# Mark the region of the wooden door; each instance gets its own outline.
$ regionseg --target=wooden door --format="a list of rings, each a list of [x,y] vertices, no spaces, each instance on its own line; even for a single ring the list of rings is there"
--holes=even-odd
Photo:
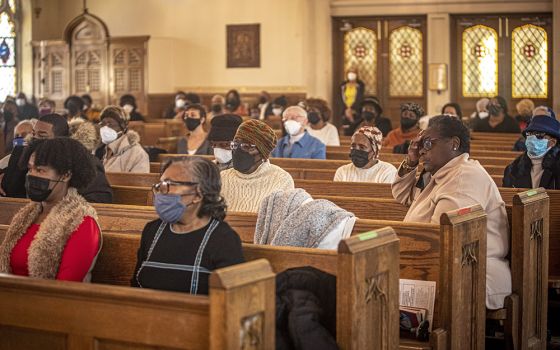
[[[68,45],[63,41],[43,41],[33,43],[34,91],[35,96],[41,98],[49,98],[55,102],[57,110],[63,109],[63,103],[70,93],[69,84],[69,54]]]
[[[110,104],[118,104],[120,97],[125,94],[129,94],[135,97],[139,111],[146,115],[147,107],[147,100],[146,96],[147,86],[147,44],[149,37],[130,37],[126,38],[111,38],[111,42],[109,51],[110,69],[109,67],[110,95]]]
[[[536,105],[544,104],[550,106],[552,99],[552,28],[550,15],[489,15],[485,16],[475,15],[454,16],[452,23],[453,36],[452,49],[453,53],[451,82],[452,86],[452,99],[461,105],[464,115],[468,115],[475,111],[475,102],[484,96],[489,98],[499,95],[505,98],[509,104],[509,112],[512,116],[516,114],[515,105],[522,98],[532,99]]]
[[[341,98],[340,83],[344,82],[346,70],[351,67],[357,67],[359,77],[366,85],[366,95],[376,96],[380,101],[383,107],[385,116],[391,117],[394,126],[398,126],[400,118],[400,104],[404,102],[416,102],[424,106],[426,102],[426,69],[425,48],[426,26],[424,17],[381,18],[375,17],[358,17],[354,18],[333,18],[333,45],[334,51],[333,66],[333,114],[335,123],[340,123],[343,109]]]

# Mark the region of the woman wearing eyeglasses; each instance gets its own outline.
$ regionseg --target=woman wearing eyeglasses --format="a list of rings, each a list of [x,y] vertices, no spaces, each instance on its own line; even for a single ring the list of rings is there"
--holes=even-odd
[[[213,270],[244,262],[240,238],[234,230],[223,220],[226,214],[226,205],[220,194],[221,187],[220,174],[215,164],[208,160],[196,157],[172,158],[165,165],[159,183],[153,185],[154,203],[159,219],[148,223],[142,232],[141,243],[137,255],[137,263],[131,283],[134,287],[158,289],[196,294],[208,294],[208,278]]]
[[[428,129],[421,133],[411,142],[406,159],[402,163],[392,187],[393,195],[397,201],[410,207],[403,222],[422,222],[439,224],[441,215],[446,212],[465,207],[480,204],[487,214],[487,260],[486,283],[486,306],[490,309],[498,309],[503,307],[505,297],[511,293],[511,272],[506,257],[509,247],[509,237],[508,222],[505,205],[494,181],[478,161],[469,159],[470,141],[469,131],[457,117],[449,115],[440,115],[430,119]],[[418,165],[421,160],[424,169],[420,176],[416,176]]]
[[[268,160],[276,143],[276,136],[273,130],[266,124],[258,120],[247,120],[240,125],[231,144],[233,169],[222,171],[222,194],[226,201],[230,211],[239,212],[258,212],[262,200],[274,191],[294,189],[294,182],[290,174],[278,166],[271,164]]]
[[[560,123],[554,118],[544,115],[534,116],[529,125],[523,132],[525,139],[525,144],[527,151],[516,159],[506,167],[504,174],[503,183],[503,187],[526,188],[534,188],[543,187],[547,189],[560,189],[560,148],[557,143],[560,138]]]

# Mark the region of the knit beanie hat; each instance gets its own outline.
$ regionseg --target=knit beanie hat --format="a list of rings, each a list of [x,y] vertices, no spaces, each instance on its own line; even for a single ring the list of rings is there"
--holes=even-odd
[[[120,106],[116,106],[112,105],[113,106],[108,106],[103,109],[100,115],[100,120],[103,120],[105,118],[111,118],[115,120],[123,130],[127,130],[129,120],[129,116]]]
[[[239,126],[242,122],[242,118],[240,116],[233,114],[225,114],[223,115],[215,116],[211,121],[211,128],[207,137],[209,141],[213,141],[217,142],[222,141],[233,141]]]
[[[277,140],[275,132],[268,125],[261,121],[253,119],[251,119],[241,123],[234,138],[246,143],[254,144],[263,158],[267,159],[276,145]]]
[[[401,114],[405,111],[410,111],[414,113],[418,119],[424,115],[424,110],[419,104],[412,102],[408,102],[410,103],[405,103],[401,104],[400,108]]]

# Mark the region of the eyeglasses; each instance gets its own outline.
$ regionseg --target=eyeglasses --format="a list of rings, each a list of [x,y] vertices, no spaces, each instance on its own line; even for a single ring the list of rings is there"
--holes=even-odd
[[[194,186],[198,184],[199,183],[193,182],[184,182],[168,180],[165,180],[158,183],[152,185],[152,192],[155,194],[168,194],[171,186]]]
[[[422,142],[423,149],[424,149],[427,151],[431,150],[433,146],[434,141],[440,140],[437,138],[425,138]]]
[[[246,152],[250,152],[255,150],[256,149],[256,145],[251,144],[247,143],[243,143],[235,141],[231,142],[230,146],[232,150],[236,150],[239,148],[242,150]]]
[[[536,136],[536,138],[540,140],[541,139],[545,138],[546,134],[547,133],[539,132],[527,132],[526,135],[529,136]]]

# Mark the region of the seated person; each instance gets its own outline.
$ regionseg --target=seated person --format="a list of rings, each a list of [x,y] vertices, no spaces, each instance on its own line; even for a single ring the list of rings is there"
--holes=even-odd
[[[145,118],[137,110],[137,106],[135,96],[128,94],[120,96],[119,104],[123,109],[127,115],[129,121],[140,121],[145,122]]]
[[[417,136],[420,131],[419,125],[419,120],[424,114],[423,108],[417,104],[412,102],[410,103],[405,103],[400,106],[400,127],[392,130],[383,140],[383,146],[393,149],[397,146],[401,146],[408,143]]]
[[[529,99],[522,99],[516,104],[516,108],[517,114],[515,117],[521,131],[522,131],[527,127],[530,122],[533,115],[533,111],[535,108],[533,101]]]
[[[23,156],[27,148],[26,144],[16,145],[13,150],[9,159],[7,168],[5,169],[1,184],[2,195],[9,197],[26,198],[25,181],[25,177],[28,171],[27,164]],[[52,139],[58,137],[65,137],[69,136],[69,128],[66,118],[58,114],[51,114],[40,117],[33,126],[32,139]]]
[[[102,143],[106,146],[102,153],[102,161],[106,172],[145,173],[149,173],[150,169],[149,156],[140,144],[140,136],[134,131],[128,129],[128,117],[123,109],[117,106],[108,106],[102,111],[100,116],[101,122],[100,134]]]
[[[214,117],[222,115],[225,113],[225,98],[221,95],[214,95],[211,100],[211,112],[206,116],[208,116],[205,127],[209,127],[209,125]]]
[[[242,116],[248,116],[249,112],[242,103],[240,95],[238,91],[234,89],[227,91],[226,97],[225,106],[226,111],[230,113],[235,114]]]
[[[446,115],[432,117],[428,128],[411,142],[406,159],[402,162],[396,179],[392,186],[393,197],[399,202],[410,207],[403,221],[410,222],[440,223],[440,215],[446,212],[478,204],[485,210],[487,217],[486,299],[486,308],[497,309],[504,307],[504,298],[511,294],[511,271],[506,257],[509,249],[509,238],[508,219],[504,202],[494,181],[478,161],[469,159],[470,141],[469,131],[457,117]],[[416,175],[419,159],[423,161],[424,172],[418,179]]]
[[[365,84],[359,77],[357,67],[350,67],[347,71],[346,80],[340,84],[340,101],[344,108],[342,112],[342,130],[345,136],[350,136],[354,134],[355,130],[357,130],[362,121],[360,111],[365,90]]]
[[[208,135],[208,139],[213,149],[213,153],[215,158],[215,162],[219,169],[221,171],[233,168],[231,144],[234,139],[236,133],[239,126],[242,122],[242,118],[240,116],[232,114],[223,114],[212,119],[210,131]]]
[[[25,93],[21,92],[17,94],[15,102],[17,106],[18,110],[18,116],[20,120],[36,118],[40,117],[39,116],[39,111],[37,107],[34,103],[30,103],[26,97]]]
[[[531,118],[536,116],[539,115],[544,115],[556,119],[556,116],[554,112],[551,108],[544,106],[539,106],[535,108],[534,108],[532,113]],[[513,151],[520,152],[526,152],[527,150],[524,133],[523,132],[521,136],[520,137],[515,143],[513,147]],[[531,119],[529,119],[530,123]]]
[[[262,199],[277,190],[288,190],[294,188],[294,181],[289,173],[277,166],[270,163],[268,159],[276,143],[276,136],[274,131],[263,122],[256,120],[247,120],[239,126],[232,145],[232,156],[233,168],[221,172],[222,182],[222,195],[225,199],[229,210],[235,212],[257,212]]]
[[[322,159],[326,159],[326,146],[319,140],[308,133],[305,128],[308,124],[307,112],[302,108],[298,106],[291,106],[286,109],[283,114],[283,121],[284,127],[288,135],[281,138],[272,153],[272,157],[289,158]]]
[[[204,129],[204,124],[206,120],[206,110],[201,104],[191,104],[187,106],[183,116],[183,120],[187,130],[187,136],[179,139],[177,142],[177,154],[202,155],[212,155],[213,151],[209,141],[207,138],[208,134]]]
[[[85,121],[87,118],[84,113],[84,101],[80,96],[72,95],[67,98],[64,103],[64,107],[67,112],[66,117],[69,122],[75,119],[81,119]]]
[[[165,117],[169,119],[182,120],[183,113],[188,105],[195,103],[199,104],[201,102],[200,98],[197,94],[193,93],[186,93],[180,90],[175,97],[175,101],[174,105],[170,106],[165,113]]]
[[[211,273],[217,269],[244,262],[240,237],[224,220],[226,213],[226,205],[221,195],[220,174],[217,168],[211,161],[199,157],[171,158],[165,165],[159,182],[153,186],[155,208],[159,218],[147,224],[142,233],[140,246],[138,250],[136,267],[131,282],[131,286],[197,294],[208,294],[209,289],[208,280]]]
[[[515,120],[506,113],[508,113],[507,102],[502,96],[496,96],[489,101],[487,108],[490,117],[477,120],[472,131],[479,132],[513,133],[520,133],[520,130],[519,126]]]
[[[55,113],[56,108],[56,104],[53,100],[47,99],[41,99],[39,103],[39,116],[42,116],[50,114]]]
[[[526,138],[525,142],[527,151],[515,159],[511,164],[507,166],[504,172],[503,187],[524,188],[537,188],[542,187],[548,189],[560,189],[560,148],[558,141],[560,138],[560,124],[557,120],[545,115],[533,117],[530,124],[522,133]]]
[[[262,201],[259,209],[254,238],[254,243],[264,245],[291,246],[328,249],[337,249],[340,240],[348,238],[351,234],[356,218],[353,214],[324,199],[315,200],[304,190],[300,188],[286,191],[275,191]]]
[[[394,181],[397,170],[391,163],[384,162],[378,159],[381,148],[382,140],[382,135],[380,130],[374,127],[364,126],[359,129],[351,138],[350,156],[352,163],[339,167],[336,172],[333,181],[356,182],[391,183]]]
[[[26,157],[29,171],[25,177],[25,186],[31,202],[21,209],[13,218],[4,240],[0,246],[0,273],[8,273],[36,278],[88,282],[102,245],[102,238],[95,209],[78,194],[77,189],[86,187],[95,176],[95,169],[90,160],[88,152],[79,142],[68,138],[56,138],[44,140],[38,140],[30,144]]]
[[[26,146],[31,138],[33,130],[33,125],[36,120],[37,119],[33,119],[29,120],[27,119],[20,122],[15,126],[13,140],[12,139],[13,148],[20,146]],[[9,161],[11,157],[11,153],[0,160],[0,170],[6,169],[8,167]]]
[[[459,117],[462,121],[462,112],[461,108],[459,104],[454,102],[450,102],[445,104],[442,108],[441,114],[446,114],[453,115]]]
[[[101,112],[98,108],[94,107],[92,98],[89,94],[85,94],[81,96],[81,97],[84,103],[84,108],[83,112],[87,119],[88,120],[95,123],[99,122],[100,111]],[[54,108],[53,106],[53,110],[54,112]]]
[[[392,129],[392,124],[389,118],[383,117],[383,110],[378,99],[373,96],[365,96],[362,102],[361,113],[361,118],[363,121],[359,124],[358,129],[363,126],[368,126],[377,127],[382,133],[383,137],[387,136]]]
[[[305,128],[310,135],[318,139],[327,146],[340,146],[340,142],[337,128],[333,124],[329,123],[330,118],[332,113],[326,101],[321,99],[306,99],[305,104],[307,108],[309,125]]]

